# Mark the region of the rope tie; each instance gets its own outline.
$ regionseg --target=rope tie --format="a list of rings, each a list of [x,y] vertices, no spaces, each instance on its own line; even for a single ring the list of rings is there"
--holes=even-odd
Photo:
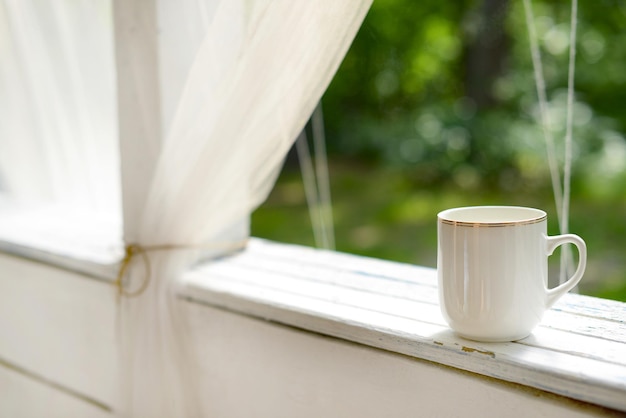
[[[152,274],[150,259],[147,253],[157,251],[188,250],[214,249],[233,250],[243,249],[246,246],[248,239],[240,241],[227,243],[217,243],[210,245],[182,245],[168,244],[145,246],[138,244],[128,244],[125,248],[125,255],[121,262],[115,282],[115,285],[118,290],[118,295],[130,298],[139,296],[148,288]],[[140,255],[145,269],[145,276],[140,286],[135,290],[127,290],[124,285],[124,281],[128,268],[135,257]]]

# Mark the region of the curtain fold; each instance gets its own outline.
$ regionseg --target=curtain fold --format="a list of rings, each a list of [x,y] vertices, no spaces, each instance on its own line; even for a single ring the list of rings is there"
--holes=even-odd
[[[129,199],[123,203],[132,206],[126,212],[125,227],[136,231],[136,244],[146,248],[162,245],[177,245],[178,249],[147,251],[148,265],[138,256],[131,260],[125,285],[136,289],[146,278],[146,266],[151,272],[148,289],[136,298],[120,298],[122,414],[131,417],[184,417],[207,416],[199,396],[193,356],[184,317],[175,298],[181,286],[181,275],[207,248],[222,253],[239,246],[245,234],[224,234],[225,230],[245,221],[269,193],[284,157],[311,114],[340,64],[370,5],[370,0],[269,1],[226,0],[219,2],[192,65],[168,132],[163,142],[145,198]],[[138,185],[123,184],[133,189]],[[131,176],[124,183],[134,182]]]
[[[0,191],[22,202],[60,206],[68,213],[73,210],[94,213],[103,213],[119,221],[120,206],[118,150],[116,140],[116,127],[115,78],[111,27],[112,19],[109,0],[44,1],[28,0],[0,0]]]
[[[122,245],[121,194],[117,132],[116,81],[110,0],[0,0],[0,238],[17,244],[70,258],[99,263],[115,263]]]
[[[177,3],[164,0],[0,0],[0,193],[21,200],[55,206],[65,220],[61,226],[103,216],[113,225],[119,224],[122,206],[125,242],[143,247],[148,252],[130,259],[123,284],[133,290],[148,280],[148,286],[138,297],[120,297],[118,310],[120,373],[119,415],[130,417],[200,417],[209,415],[200,395],[194,355],[185,317],[177,300],[183,272],[202,257],[222,254],[244,246],[250,213],[267,197],[279,172],[284,157],[309,118],[336,71],[369,8],[371,0],[185,0]],[[120,161],[125,171],[120,181]],[[119,128],[121,142],[114,141]]]

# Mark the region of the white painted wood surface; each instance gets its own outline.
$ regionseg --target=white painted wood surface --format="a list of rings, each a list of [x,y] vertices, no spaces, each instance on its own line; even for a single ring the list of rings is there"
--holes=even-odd
[[[117,94],[117,117],[119,128],[120,161],[122,178],[122,197],[125,226],[124,231],[126,242],[137,242],[138,220],[148,193],[163,141],[161,105],[161,83],[159,61],[159,44],[158,9],[157,0],[132,1],[124,0],[112,1],[115,43]]]
[[[203,379],[207,416],[213,417],[310,418],[329,417],[354,418],[407,417],[569,417],[607,416],[612,414],[587,404],[571,401],[536,390],[531,390],[466,373],[411,357],[281,326],[275,323],[196,304],[188,304],[189,314],[196,332],[196,347],[202,360]]]
[[[571,294],[563,298],[545,317],[543,322],[530,337],[514,343],[479,343],[457,337],[447,327],[439,311],[435,270],[415,266],[261,241],[253,241],[248,251],[225,261],[208,264],[189,274],[189,293],[192,297],[217,306],[262,317],[297,327],[481,374],[620,410],[626,412],[626,304]]]
[[[208,416],[228,417],[269,416],[500,416],[505,413],[516,416],[603,416],[613,413],[592,405],[549,394],[555,393],[625,411],[626,386],[624,327],[624,304],[572,295],[554,308],[534,335],[518,343],[482,344],[459,339],[449,332],[438,311],[434,273],[431,269],[254,240],[248,250],[236,256],[207,264],[190,272],[186,303],[196,342],[197,361],[203,375],[201,389]],[[13,368],[0,373],[0,406],[0,416],[28,416],[36,401],[67,412],[66,416],[90,416],[74,412],[97,405],[97,411],[116,410],[115,296],[110,278],[101,280],[8,255],[0,255],[0,369]],[[82,407],[49,394],[56,391],[61,398],[73,397]],[[502,380],[491,379],[454,369],[464,369]],[[12,395],[16,390],[25,395],[19,399]],[[525,386],[508,384],[503,381],[517,382]],[[6,415],[5,410],[23,413]]]
[[[104,406],[92,403],[59,389],[49,382],[42,382],[5,366],[0,363],[0,417],[11,418],[113,418],[112,413]]]
[[[43,264],[0,254],[0,360],[49,381],[101,404],[110,405],[115,404],[116,392],[116,371],[117,364],[115,320],[116,321],[115,294],[109,281],[98,280]]]

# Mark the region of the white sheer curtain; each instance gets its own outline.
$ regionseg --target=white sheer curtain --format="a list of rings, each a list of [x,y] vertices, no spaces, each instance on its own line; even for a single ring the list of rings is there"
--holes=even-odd
[[[119,154],[117,139],[115,71],[111,5],[110,0],[0,0],[0,210],[0,239],[42,251],[90,261],[108,263],[113,262],[121,244],[121,216]]]
[[[306,122],[333,76],[369,7],[369,0],[267,1],[225,0],[218,4],[190,71],[168,132],[160,146],[153,173],[147,180],[142,176],[124,178],[124,187],[139,190],[146,186],[146,193],[137,194],[134,199],[125,193],[125,228],[128,240],[145,248],[175,245],[188,249],[148,251],[151,274],[148,289],[136,298],[122,298],[120,307],[123,401],[124,415],[141,417],[180,417],[203,416],[194,377],[193,359],[186,349],[185,323],[176,306],[176,294],[181,285],[181,273],[197,258],[200,246],[224,250],[236,244],[238,237],[219,238],[222,232],[246,218],[267,196],[284,157]],[[126,286],[136,288],[146,279],[145,262],[138,256],[131,261]],[[136,141],[146,140],[147,147],[154,147],[154,136],[136,137]],[[137,165],[142,164],[141,155],[137,155]]]
[[[41,206],[56,206],[67,222],[59,222],[60,233],[80,223],[74,212],[81,212],[84,222],[104,214],[116,223],[123,199],[123,225],[125,242],[147,248],[148,264],[140,255],[129,260],[124,283],[131,290],[149,278],[147,289],[135,298],[119,298],[120,353],[120,415],[131,417],[185,417],[206,416],[199,395],[184,319],[176,302],[183,271],[202,256],[226,252],[242,245],[250,212],[266,198],[287,152],[308,119],[338,67],[370,6],[371,0],[186,0],[178,2],[166,0],[0,0],[0,194]],[[167,250],[149,249],[161,245],[180,247]]]
[[[116,214],[120,212],[118,159],[114,67],[110,1],[96,0],[62,0],[54,1],[20,0],[0,0],[0,190],[23,202],[55,204],[93,212]]]

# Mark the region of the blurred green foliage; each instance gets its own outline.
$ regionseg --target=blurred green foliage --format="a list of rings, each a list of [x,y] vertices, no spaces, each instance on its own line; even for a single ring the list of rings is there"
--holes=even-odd
[[[462,187],[491,187],[522,188],[544,186],[549,180],[527,32],[522,2],[498,0],[457,2],[394,0],[376,0],[343,64],[323,100],[330,152],[410,168],[425,185],[453,182]],[[626,162],[626,143],[624,139],[626,116],[621,107],[626,91],[626,2],[607,1],[581,2],[578,17],[578,52],[576,66],[575,138],[576,142],[575,175],[586,178],[602,170],[603,181],[622,171]],[[535,1],[532,5],[542,54],[553,134],[562,156],[566,110],[567,67],[569,48],[569,2]],[[503,46],[487,57],[481,52],[500,40]],[[495,72],[487,65],[473,65],[478,59],[494,61]]]
[[[323,99],[327,141],[330,158],[338,250],[433,266],[436,249],[435,213],[447,207],[477,204],[515,204],[546,208],[551,219],[550,234],[558,233],[544,138],[542,131],[523,5],[522,1],[492,0],[447,2],[431,0],[375,0],[348,54]],[[582,288],[585,293],[626,300],[626,198],[626,115],[621,104],[626,98],[626,2],[615,0],[579,2],[574,115],[574,158],[570,230],[583,236],[589,245],[589,267]],[[553,0],[532,1],[547,90],[551,127],[561,166],[563,162],[567,91],[567,71],[570,36],[570,3]],[[313,245],[299,174],[285,171],[268,203],[253,216],[253,234],[269,238]]]

